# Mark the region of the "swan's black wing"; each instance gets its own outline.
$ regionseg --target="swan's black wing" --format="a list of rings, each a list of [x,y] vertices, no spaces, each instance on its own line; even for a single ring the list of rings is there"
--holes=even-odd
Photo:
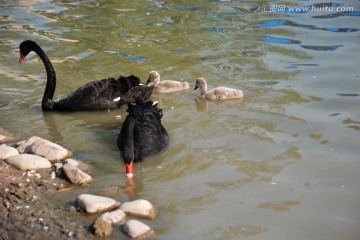
[[[128,155],[127,151],[132,147],[133,161],[137,162],[142,160],[143,157],[159,152],[162,149],[168,144],[169,140],[168,134],[162,124],[161,125],[162,110],[157,107],[158,106],[151,101],[143,101],[139,100],[134,104],[128,104],[128,111],[129,113],[123,125],[117,141],[118,148],[123,152],[124,162],[129,163]],[[128,135],[129,126],[133,126],[132,136]],[[129,143],[129,139],[131,139],[130,144]]]
[[[158,108],[157,104],[155,104],[151,101],[145,101],[139,100],[134,104],[130,105],[128,110],[129,112],[129,116],[137,119],[138,123],[136,127],[139,133],[139,146],[141,150],[141,155],[144,157],[158,152],[162,149],[168,144],[169,140],[168,134],[161,122],[162,114],[162,109]]]
[[[133,103],[139,101],[144,101],[149,100],[150,97],[153,92],[154,86],[137,86],[130,88],[125,94],[121,95],[121,100],[120,98],[119,104],[122,105]]]
[[[119,94],[119,96],[125,93],[130,90],[130,88],[137,86],[139,86],[140,83],[141,85],[141,80],[137,76],[131,75],[127,77],[125,77],[121,76],[117,79],[111,82],[113,89],[114,93]]]
[[[138,77],[132,75],[127,77],[119,77],[118,79],[112,78],[89,82],[70,94],[69,96],[54,103],[53,110],[64,111],[84,111],[101,110],[114,109],[118,108],[122,105],[135,101],[139,98],[146,100],[150,97],[152,91],[145,89],[138,88],[141,81]],[[120,97],[121,101],[113,101]],[[137,89],[130,90],[135,87]]]
[[[68,96],[54,103],[54,110],[63,111],[79,111],[102,110],[111,109],[120,107],[117,102],[113,101],[116,97],[117,94],[114,95],[113,82],[117,80],[113,78],[110,78],[97,81],[93,81],[86,84],[79,88]]]
[[[151,101],[147,101],[142,104],[146,105],[143,111],[141,126],[139,126],[140,145],[142,152],[142,156],[145,157],[156,153],[163,149],[167,145],[169,141],[169,137],[167,132],[161,122],[162,114],[162,109],[158,109],[157,104],[155,104]]]

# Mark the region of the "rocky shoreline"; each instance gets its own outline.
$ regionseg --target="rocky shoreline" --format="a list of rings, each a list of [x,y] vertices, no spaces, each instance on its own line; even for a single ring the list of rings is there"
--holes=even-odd
[[[77,239],[88,239],[97,236],[110,236],[114,228],[121,228],[123,234],[135,239],[145,239],[153,234],[154,230],[138,219],[155,219],[157,215],[157,209],[153,203],[143,199],[122,203],[115,199],[104,196],[99,196],[88,193],[79,195],[71,205],[64,203],[64,210],[70,214],[86,214],[101,215],[85,226],[83,224],[56,217],[56,209],[42,207],[46,202],[47,196],[76,187],[91,184],[93,178],[87,173],[89,165],[72,158],[73,152],[57,144],[36,136],[31,137],[25,140],[16,143],[11,134],[0,127],[0,215],[0,239],[37,239],[54,237],[58,239],[73,237]],[[128,215],[132,219],[127,220]]]

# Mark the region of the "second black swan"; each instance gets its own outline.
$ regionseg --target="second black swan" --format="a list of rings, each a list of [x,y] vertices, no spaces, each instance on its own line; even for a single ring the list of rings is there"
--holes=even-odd
[[[117,140],[117,144],[119,149],[122,153],[126,168],[126,176],[130,178],[133,176],[133,162],[140,162],[145,157],[156,153],[163,149],[169,143],[169,137],[166,130],[161,123],[161,119],[163,115],[162,109],[158,107],[156,102],[148,101],[138,101],[135,103],[129,104],[127,111],[129,113],[124,122]]]
[[[122,105],[127,104],[134,101],[138,98],[145,100],[149,99],[153,89],[148,87],[140,86],[141,80],[137,77],[133,75],[126,77],[121,76],[117,79],[113,78],[109,78],[101,80],[89,82],[76,90],[66,97],[57,101],[53,101],[56,85],[56,74],[51,62],[45,53],[39,45],[33,41],[27,40],[20,44],[20,58],[19,62],[22,63],[30,52],[33,51],[40,57],[45,67],[47,75],[47,81],[45,90],[42,101],[42,109],[45,111],[80,111],[103,110],[114,109],[118,108]]]

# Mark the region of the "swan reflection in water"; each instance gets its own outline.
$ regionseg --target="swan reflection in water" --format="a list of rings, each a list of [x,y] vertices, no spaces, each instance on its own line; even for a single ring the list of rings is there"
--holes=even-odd
[[[233,102],[241,103],[243,100],[243,98],[236,99],[220,100],[208,100],[200,97],[196,97],[194,100],[196,106],[196,110],[199,112],[205,112],[209,110],[209,103],[212,104],[219,105],[223,105],[228,103]]]

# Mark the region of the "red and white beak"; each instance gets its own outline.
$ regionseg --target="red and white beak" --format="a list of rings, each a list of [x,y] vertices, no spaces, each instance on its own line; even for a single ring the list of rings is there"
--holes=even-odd
[[[131,178],[133,177],[133,173],[132,166],[133,168],[133,164],[132,162],[129,164],[125,163],[126,167],[126,176],[127,178]]]
[[[25,61],[26,56],[24,56],[20,51],[20,56],[19,63],[21,63]]]

